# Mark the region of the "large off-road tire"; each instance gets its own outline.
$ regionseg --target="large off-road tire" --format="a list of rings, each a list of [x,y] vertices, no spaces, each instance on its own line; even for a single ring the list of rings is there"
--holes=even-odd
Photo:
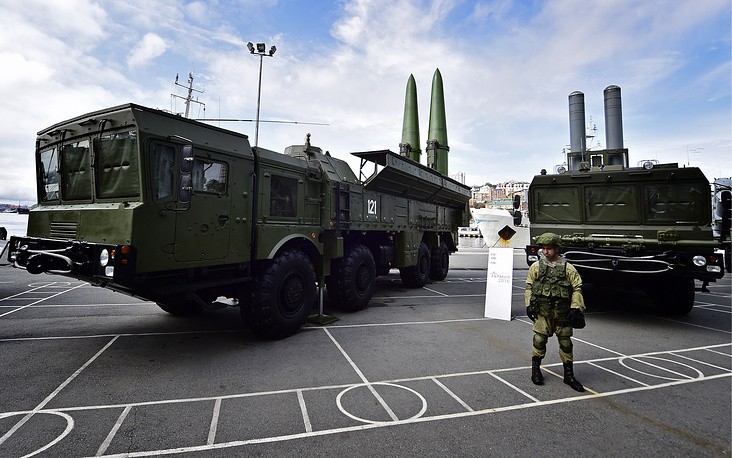
[[[198,302],[187,299],[185,294],[174,294],[161,299],[160,301],[156,303],[162,310],[175,316],[194,316],[202,313],[202,307]]]
[[[376,275],[373,254],[365,245],[355,245],[343,258],[333,261],[331,275],[325,279],[329,297],[336,307],[348,311],[356,311],[364,309],[368,304],[374,292]]]
[[[673,315],[684,315],[689,313],[693,308],[695,296],[695,284],[693,279],[688,279],[684,280],[680,279],[672,281],[662,282],[656,285],[656,289],[653,294],[653,297],[656,309],[660,312]]]
[[[441,281],[445,279],[449,270],[449,250],[447,245],[445,242],[441,242],[439,246],[435,247],[432,252],[431,259],[431,264],[429,278],[435,281]]]
[[[258,278],[257,284],[254,290],[252,299],[244,298],[240,301],[240,310],[243,319],[253,332],[263,337],[278,339],[290,336],[299,330],[305,322],[312,308],[316,295],[316,282],[314,270],[309,258],[302,252],[298,250],[282,252],[275,258]]]
[[[421,242],[418,252],[417,265],[400,268],[400,277],[403,284],[409,287],[420,288],[424,286],[429,280],[429,276],[431,268],[431,261],[430,252],[425,242]]]

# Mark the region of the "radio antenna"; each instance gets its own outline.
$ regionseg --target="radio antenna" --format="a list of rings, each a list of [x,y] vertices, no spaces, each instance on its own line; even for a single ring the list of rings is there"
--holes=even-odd
[[[205,115],[205,103],[201,102],[197,100],[193,100],[192,96],[193,92],[202,93],[204,92],[202,90],[198,90],[193,88],[193,73],[189,71],[188,82],[188,86],[179,83],[179,76],[180,75],[176,74],[175,81],[175,85],[182,87],[187,89],[187,95],[188,96],[184,97],[171,93],[171,98],[179,98],[184,100],[185,106],[185,110],[184,117],[189,118],[189,109],[191,103],[196,103],[202,106]]]

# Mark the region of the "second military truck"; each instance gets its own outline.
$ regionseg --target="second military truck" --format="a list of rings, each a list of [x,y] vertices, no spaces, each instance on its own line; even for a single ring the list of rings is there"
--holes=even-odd
[[[331,303],[349,311],[365,308],[374,292],[376,276],[398,267],[403,283],[413,288],[444,279],[449,269],[449,253],[456,251],[457,227],[467,225],[470,188],[446,177],[447,170],[438,170],[434,158],[425,166],[410,158],[387,150],[352,153],[361,160],[360,178],[356,176],[347,163],[310,144],[309,136],[304,144],[289,147],[282,153],[251,146],[245,135],[139,105],[127,104],[79,116],[40,131],[36,144],[38,204],[30,211],[27,236],[9,240],[8,260],[34,274],[45,272],[64,275],[155,302],[171,314],[189,314],[222,306],[219,297],[234,298],[246,323],[261,336],[279,338],[293,334],[305,323],[316,296],[317,285],[326,286]],[[431,143],[433,156],[448,151],[444,123]]]
[[[676,164],[659,164],[657,160],[643,161],[636,167],[629,166],[627,149],[623,148],[622,120],[620,90],[619,86],[610,86],[604,91],[607,149],[588,151],[585,144],[584,93],[575,92],[569,95],[571,151],[567,154],[567,166],[558,167],[553,174],[543,173],[534,177],[528,190],[530,234],[533,240],[543,232],[555,232],[561,236],[565,256],[579,271],[586,283],[623,288],[640,288],[652,297],[658,309],[675,314],[685,314],[693,309],[695,294],[695,279],[701,281],[703,286],[723,277],[723,257],[715,251],[719,242],[712,236],[710,183],[701,170],[695,167],[680,167]],[[528,264],[538,260],[539,248],[536,244],[525,247]]]

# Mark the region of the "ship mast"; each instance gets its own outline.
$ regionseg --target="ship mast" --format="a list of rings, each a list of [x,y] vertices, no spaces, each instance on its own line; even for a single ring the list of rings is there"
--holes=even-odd
[[[188,96],[184,97],[171,93],[171,98],[179,98],[184,100],[185,106],[185,110],[184,117],[189,118],[189,109],[191,103],[196,103],[202,105],[205,114],[205,103],[201,102],[197,100],[193,100],[192,96],[193,92],[202,93],[204,92],[202,90],[198,90],[193,88],[193,80],[194,78],[192,72],[189,72],[188,81],[188,85],[186,86],[178,82],[179,78],[179,74],[176,74],[175,85],[186,88],[187,90],[187,95]]]

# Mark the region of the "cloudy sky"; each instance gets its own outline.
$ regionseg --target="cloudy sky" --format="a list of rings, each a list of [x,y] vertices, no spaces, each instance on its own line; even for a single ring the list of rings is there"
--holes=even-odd
[[[572,91],[584,91],[587,115],[597,125],[597,138],[604,146],[603,89],[612,84],[622,87],[625,142],[633,165],[644,158],[701,166],[708,178],[732,176],[731,53],[730,0],[324,0],[0,0],[0,201],[35,202],[33,153],[36,131],[85,112],[129,102],[183,113],[185,107],[172,93],[184,96],[186,90],[173,84],[177,73],[183,85],[192,72],[199,103],[191,105],[191,117],[254,119],[256,112],[259,59],[248,52],[246,42],[261,42],[278,47],[274,58],[264,58],[261,119],[322,123],[326,126],[268,123],[260,125],[259,146],[280,151],[287,145],[302,143],[308,131],[313,143],[352,163],[349,152],[382,149],[399,150],[406,81],[411,73],[417,82],[422,150],[426,141],[431,78],[436,67],[444,79],[449,143],[449,173],[464,172],[469,186],[515,179],[529,181],[534,174],[563,162],[562,149],[569,143],[568,96]],[[235,122],[221,125],[254,136],[254,123]]]

